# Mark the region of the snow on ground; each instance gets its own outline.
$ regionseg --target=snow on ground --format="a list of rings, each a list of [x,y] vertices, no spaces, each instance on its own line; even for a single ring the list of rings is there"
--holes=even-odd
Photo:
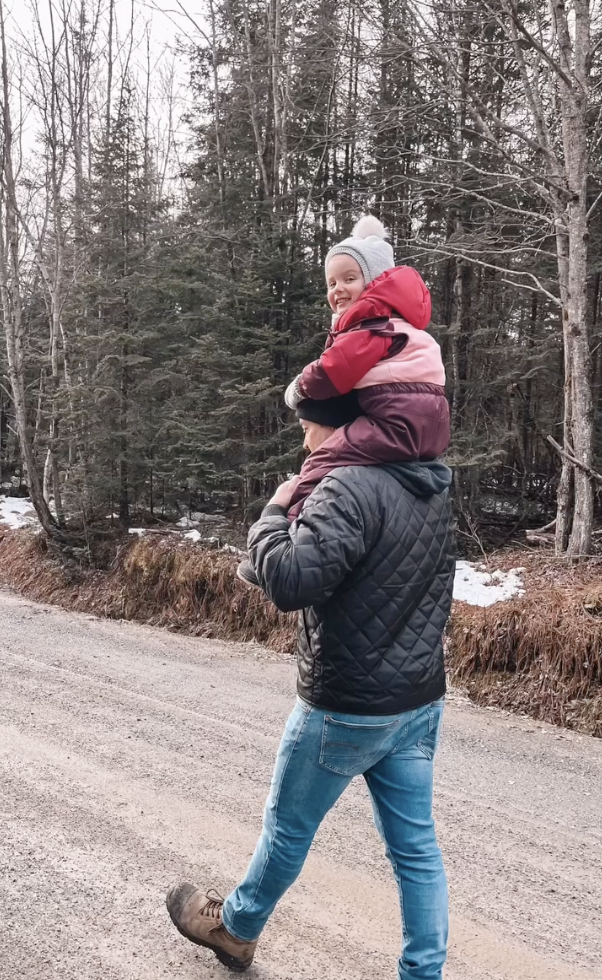
[[[29,498],[9,497],[0,496],[0,524],[4,524],[13,529],[17,529],[38,524],[36,513]]]
[[[506,572],[499,570],[489,573],[484,565],[476,566],[468,561],[460,560],[457,562],[453,596],[454,600],[467,602],[468,604],[486,607],[525,593],[521,576],[524,568],[516,568]]]
[[[201,542],[202,536],[198,530],[194,529],[184,534],[184,538],[192,541],[195,543]]]
[[[457,563],[453,594],[454,600],[483,607],[518,596],[524,595],[522,576],[524,569],[516,568],[506,572],[499,570],[489,573],[483,564],[479,565],[460,559]],[[0,496],[0,521],[12,529],[36,526],[38,522],[30,498],[6,497]],[[191,525],[189,519],[184,518],[177,524],[181,529],[182,537],[196,543],[220,544],[216,538],[204,539],[197,529],[183,530]],[[227,544],[221,546],[220,550],[243,556],[243,552]],[[128,533],[142,537],[145,533],[145,528],[130,528]]]

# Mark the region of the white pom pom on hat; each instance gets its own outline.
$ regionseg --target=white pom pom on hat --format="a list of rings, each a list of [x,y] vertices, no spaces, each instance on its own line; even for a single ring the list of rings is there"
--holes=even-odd
[[[376,237],[384,240],[388,237],[388,233],[381,221],[376,216],[370,215],[366,215],[358,220],[353,229],[351,237],[356,238],[365,239],[369,237]]]
[[[354,258],[360,267],[367,285],[387,270],[395,266],[392,246],[386,240],[387,232],[381,221],[373,215],[365,215],[355,224],[351,236],[333,247],[326,256],[325,267],[326,275],[329,261],[334,255],[347,254]]]

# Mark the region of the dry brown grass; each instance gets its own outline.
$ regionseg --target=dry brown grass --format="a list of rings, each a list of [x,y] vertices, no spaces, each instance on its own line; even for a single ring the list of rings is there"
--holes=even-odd
[[[598,559],[574,565],[539,551],[498,554],[492,567],[525,566],[526,596],[484,609],[456,602],[450,619],[448,665],[452,679],[460,683],[477,703],[496,705],[602,737],[602,561]],[[113,618],[123,618],[197,635],[259,642],[281,653],[294,651],[296,616],[280,614],[259,590],[249,589],[235,577],[237,558],[186,542],[175,543],[172,536],[122,540],[107,571],[62,566],[48,551],[43,539],[26,532],[0,532],[0,580],[32,599]]]
[[[449,664],[452,678],[464,685],[474,700],[526,713],[536,718],[602,737],[602,566],[598,560],[572,566],[551,556],[538,556],[531,561],[522,554],[527,589],[524,597],[484,608],[455,603],[449,627]],[[517,563],[515,554],[510,561],[498,563],[505,568]]]
[[[132,620],[194,635],[211,636],[245,641],[254,640],[280,652],[291,652],[294,648],[296,616],[279,613],[260,591],[246,587],[235,575],[237,559],[233,556],[185,542],[175,544],[172,537],[129,540],[121,543],[109,571],[66,568],[50,555],[42,538],[23,532],[6,532],[0,539],[0,579],[26,597],[73,610],[90,612],[111,618]]]

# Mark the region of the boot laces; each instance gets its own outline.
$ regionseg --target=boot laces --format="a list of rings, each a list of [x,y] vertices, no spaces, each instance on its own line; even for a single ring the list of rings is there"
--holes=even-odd
[[[224,900],[222,896],[214,889],[211,889],[205,894],[206,902],[199,911],[199,914],[212,918],[219,918],[221,915],[221,911]]]

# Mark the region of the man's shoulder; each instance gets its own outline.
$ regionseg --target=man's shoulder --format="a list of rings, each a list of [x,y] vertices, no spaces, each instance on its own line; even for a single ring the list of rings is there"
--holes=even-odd
[[[339,487],[351,493],[377,497],[381,496],[383,492],[392,493],[396,496],[409,497],[408,491],[390,474],[383,468],[374,464],[365,466],[350,465],[338,467],[332,470],[321,482],[325,484],[331,481],[337,483]]]
[[[366,499],[371,503],[381,503],[386,506],[402,507],[406,501],[411,508],[415,505],[417,499],[427,499],[436,510],[446,506],[449,500],[449,487],[451,483],[451,471],[443,464],[437,461],[430,463],[384,464],[375,464],[364,466],[350,465],[335,468],[323,479],[321,486],[329,484],[339,493],[350,494]]]

